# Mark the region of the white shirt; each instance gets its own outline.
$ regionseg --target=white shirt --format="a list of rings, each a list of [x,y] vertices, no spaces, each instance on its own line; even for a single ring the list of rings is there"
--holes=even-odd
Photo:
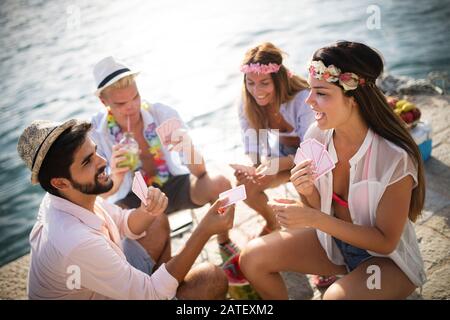
[[[286,103],[280,104],[280,112],[285,120],[294,130],[289,134],[283,134],[289,136],[296,136],[300,138],[300,142],[304,140],[304,135],[309,127],[314,121],[314,113],[309,105],[305,101],[309,94],[309,89],[301,90],[295,95],[293,99]],[[244,112],[242,100],[239,106],[239,118],[245,153],[257,153],[258,149],[258,145],[256,139],[248,139],[249,137],[244,133],[251,127]],[[278,140],[275,134],[269,130],[268,144],[269,142],[271,156],[279,156]],[[263,145],[260,144],[259,149],[261,154],[263,149]]]
[[[350,170],[348,202],[350,214],[354,224],[368,226],[375,226],[378,204],[388,186],[409,175],[414,179],[414,189],[417,185],[417,169],[413,161],[406,151],[393,143],[376,134],[370,128],[363,143],[355,155],[349,160]],[[380,257],[390,257],[416,286],[422,286],[426,279],[423,262],[419,248],[413,224],[409,219],[407,219],[401,237],[395,250],[388,255],[383,255],[367,250],[370,255]],[[317,180],[315,184],[321,196],[321,211],[330,215],[334,215],[332,207],[333,178],[332,171]],[[325,145],[335,164],[338,160],[332,137],[333,130],[320,131],[316,123],[311,126],[304,138],[314,138]],[[332,262],[338,265],[344,265],[344,260],[340,251],[330,235],[317,229],[318,238],[328,257]]]
[[[102,108],[104,109],[92,117],[91,122],[93,127],[89,134],[91,138],[97,146],[97,153],[107,160],[109,166],[112,155],[112,148],[115,143],[113,135],[110,134],[107,124],[107,108]],[[146,103],[149,107],[149,110],[141,109],[141,114],[144,122],[143,131],[147,129],[148,125],[154,122],[158,126],[167,119],[176,118],[185,126],[177,111],[170,107],[159,103],[152,104]],[[175,176],[189,173],[188,167],[184,166],[178,152],[170,152],[163,145],[162,147],[164,157],[170,173]],[[113,203],[127,196],[131,189],[133,176],[133,172],[128,172],[125,176],[121,185],[117,192],[109,197],[108,196],[108,202]],[[108,167],[108,172],[110,172],[110,168]]]
[[[128,263],[122,250],[121,239],[125,236],[131,239],[136,239],[144,236],[145,232],[140,235],[133,234],[128,227],[128,217],[132,210],[124,210],[97,197],[94,210],[104,216],[105,220],[93,213],[67,200],[47,193],[41,203],[37,220],[30,234],[31,254],[31,263],[28,278],[28,295],[30,299],[172,299],[175,295],[178,285],[178,281],[170,275],[163,264],[150,276],[133,267]],[[102,231],[103,225],[108,228],[112,238],[107,237]],[[77,275],[81,276],[76,280]]]

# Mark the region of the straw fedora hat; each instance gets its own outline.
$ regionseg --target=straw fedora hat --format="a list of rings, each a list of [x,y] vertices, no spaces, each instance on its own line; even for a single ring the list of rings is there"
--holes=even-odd
[[[48,151],[57,138],[67,129],[82,121],[75,119],[71,119],[61,124],[46,120],[35,120],[24,130],[18,141],[17,150],[19,155],[31,171],[31,184],[37,184],[39,171]]]
[[[94,66],[93,73],[97,88],[95,92],[95,96],[100,96],[102,90],[123,78],[130,75],[136,75],[140,72],[131,70],[126,64],[117,60],[114,57],[110,56],[101,60]]]

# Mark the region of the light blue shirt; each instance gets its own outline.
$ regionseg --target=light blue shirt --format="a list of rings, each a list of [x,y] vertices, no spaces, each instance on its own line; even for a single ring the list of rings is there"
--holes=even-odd
[[[301,90],[295,95],[293,99],[286,103],[281,104],[280,108],[280,112],[285,120],[293,129],[292,133],[284,134],[279,135],[292,136],[296,136],[300,138],[300,142],[304,140],[304,136],[308,128],[315,120],[314,113],[309,105],[307,105],[305,101],[309,94],[309,89]],[[246,131],[251,128],[251,127],[244,113],[243,106],[243,102],[241,102],[239,108],[239,117],[244,148],[246,154],[257,153],[258,149],[258,145],[256,139],[248,139],[248,135],[246,135]],[[274,133],[269,131],[268,140],[268,144],[270,147],[271,156],[279,156],[279,143],[278,138]],[[263,147],[260,143],[258,152],[263,153]]]

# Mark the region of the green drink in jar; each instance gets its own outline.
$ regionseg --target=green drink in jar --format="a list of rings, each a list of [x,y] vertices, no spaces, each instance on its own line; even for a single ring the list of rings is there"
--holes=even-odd
[[[124,149],[127,151],[124,155],[126,159],[118,164],[118,167],[122,168],[123,167],[128,167],[133,171],[138,167],[139,161],[139,155],[138,157],[139,150],[139,146],[134,137],[132,132],[125,132],[123,138],[121,139],[119,143],[122,147]]]

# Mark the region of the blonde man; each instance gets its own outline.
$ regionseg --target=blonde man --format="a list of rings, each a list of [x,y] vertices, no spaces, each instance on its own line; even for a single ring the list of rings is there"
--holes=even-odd
[[[141,100],[135,79],[138,72],[133,71],[127,66],[113,57],[106,57],[97,63],[94,68],[94,76],[97,86],[96,94],[104,106],[103,110],[96,114],[92,119],[93,128],[91,136],[98,146],[97,152],[107,160],[114,186],[104,197],[124,208],[134,208],[140,206],[140,201],[131,191],[133,173],[127,168],[121,168],[117,165],[124,160],[124,151],[118,144],[123,133],[129,128],[138,144],[140,151],[140,165],[138,169],[143,175],[148,185],[152,185],[162,190],[167,196],[169,201],[166,213],[191,208],[196,208],[217,200],[220,193],[231,188],[229,180],[220,175],[211,175],[207,170],[203,158],[197,151],[185,130],[180,130],[173,136],[182,137],[176,141],[170,141],[175,145],[183,145],[182,152],[176,151],[169,151],[159,140],[155,129],[167,119],[175,118],[183,123],[177,111],[170,107],[159,103],[151,104]],[[230,240],[227,233],[218,235],[218,240],[222,258],[226,259],[238,249]],[[170,257],[170,246],[165,254]],[[174,150],[182,149],[175,146]]]

